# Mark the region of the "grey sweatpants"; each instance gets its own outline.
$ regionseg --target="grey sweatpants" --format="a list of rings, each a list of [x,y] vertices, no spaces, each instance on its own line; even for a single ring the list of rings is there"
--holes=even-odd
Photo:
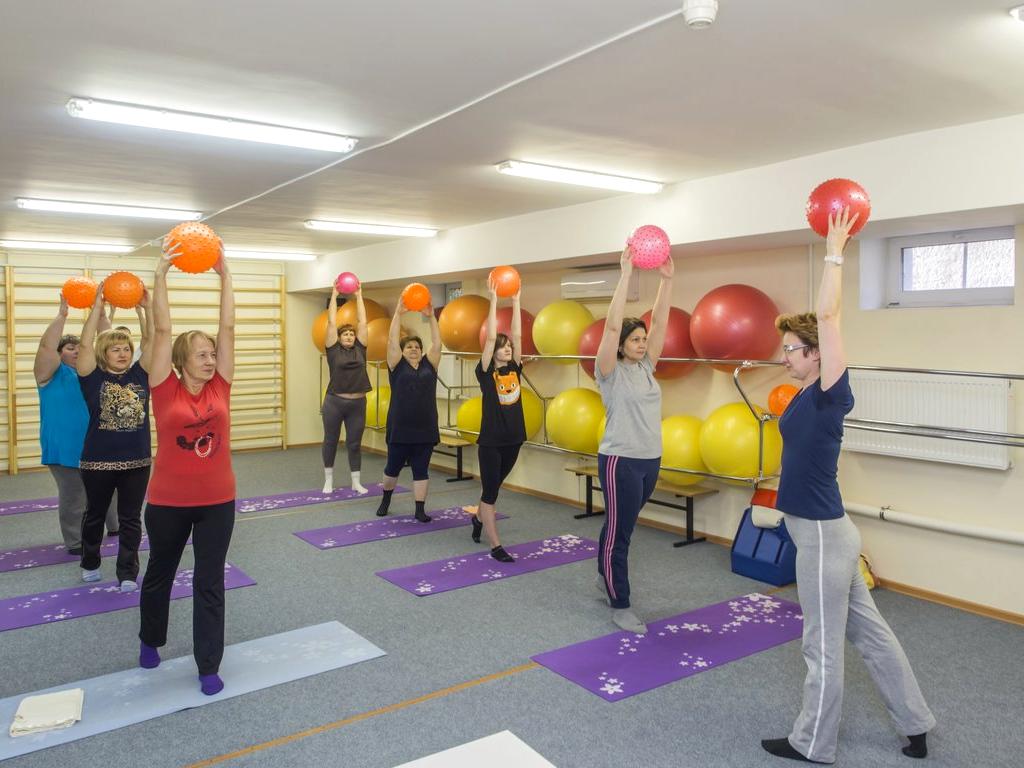
[[[342,423],[345,427],[345,441],[350,472],[361,471],[361,442],[365,427],[366,411],[366,397],[354,398],[344,398],[327,392],[321,410],[324,432],[322,451],[323,467],[333,469]]]
[[[82,522],[87,503],[85,490],[79,469],[58,465],[47,465],[56,483],[58,491],[58,515],[65,549],[77,548],[81,546]],[[118,530],[116,494],[107,511],[105,523],[107,531]]]
[[[844,684],[844,662],[845,640],[849,639],[861,654],[897,729],[902,735],[915,735],[931,730],[936,722],[924,699],[904,651],[891,629],[877,609],[860,573],[858,562],[861,544],[860,532],[847,516],[835,520],[815,521],[786,514],[785,524],[797,547],[796,571],[799,599],[804,619],[802,650],[808,671],[804,684],[802,709],[788,738],[794,748],[809,759],[822,762],[835,761]]]

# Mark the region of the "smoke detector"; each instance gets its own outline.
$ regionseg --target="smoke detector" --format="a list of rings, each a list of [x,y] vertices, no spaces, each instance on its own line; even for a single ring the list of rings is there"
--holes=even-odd
[[[684,19],[689,27],[696,29],[702,29],[711,25],[715,20],[719,4],[717,0],[683,0],[682,7],[682,11]]]

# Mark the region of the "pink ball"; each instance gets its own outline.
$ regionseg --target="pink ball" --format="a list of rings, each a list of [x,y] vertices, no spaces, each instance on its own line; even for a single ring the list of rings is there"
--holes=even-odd
[[[335,287],[339,293],[346,294],[351,294],[356,292],[359,288],[360,282],[356,276],[350,272],[343,272],[337,276],[335,283]]]
[[[627,240],[627,244],[630,250],[632,265],[642,269],[656,269],[669,258],[671,245],[667,233],[662,229],[654,225],[644,225],[637,228]]]

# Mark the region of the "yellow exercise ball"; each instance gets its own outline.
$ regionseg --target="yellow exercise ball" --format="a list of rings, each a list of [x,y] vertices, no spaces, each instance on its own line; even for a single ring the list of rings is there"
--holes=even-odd
[[[535,345],[542,355],[577,355],[581,338],[585,330],[594,320],[592,313],[584,306],[572,300],[562,300],[550,304],[542,309],[535,317],[532,334]],[[577,360],[558,360],[559,363],[575,365]]]
[[[700,454],[709,471],[718,474],[746,477],[753,477],[757,475],[759,437],[758,420],[743,401],[720,406],[708,416],[701,428],[699,436]],[[781,462],[782,439],[775,419],[764,423],[764,447],[763,470],[765,475],[775,474]],[[758,408],[760,414],[764,409]]]
[[[390,388],[386,386],[382,386],[366,393],[366,426],[371,427],[385,427],[387,415],[390,402],[391,392]]]
[[[705,472],[708,470],[701,456],[699,440],[702,422],[698,417],[687,415],[675,415],[663,419],[661,427],[662,439],[662,465]],[[658,474],[661,479],[674,484],[685,486],[700,483],[702,476],[667,470],[663,470]]]
[[[543,402],[533,391],[521,386],[521,394],[526,432],[528,440],[533,439],[542,428],[544,417],[544,409]]]
[[[598,426],[605,412],[600,396],[597,391],[581,388],[572,388],[559,393],[549,404],[546,415],[546,423],[548,438],[555,444],[565,449],[587,453],[596,454],[598,446],[597,433]]]
[[[601,419],[598,425],[597,430],[597,440],[599,446],[606,430],[607,420],[607,415],[604,415]]]
[[[471,443],[476,443],[481,426],[482,414],[482,396],[476,396],[462,403],[457,412],[456,423],[460,436],[465,440]]]

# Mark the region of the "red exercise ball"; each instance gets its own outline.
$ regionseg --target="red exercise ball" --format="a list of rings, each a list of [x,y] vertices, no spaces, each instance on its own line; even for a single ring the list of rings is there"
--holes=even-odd
[[[835,178],[824,182],[816,187],[811,193],[806,204],[806,218],[812,229],[820,236],[828,237],[829,217],[838,213],[845,207],[849,208],[850,215],[859,214],[857,221],[850,229],[851,236],[860,231],[867,222],[871,211],[870,199],[866,191],[857,183],[849,179]]]
[[[532,338],[534,316],[526,310],[521,310],[521,318],[522,347],[520,355],[534,355],[538,353]],[[511,336],[512,307],[500,307],[496,312],[497,332]],[[486,340],[487,322],[486,318],[480,327],[479,336],[481,350]]]
[[[168,250],[177,246],[179,253],[172,261],[173,265],[184,272],[193,273],[205,272],[216,264],[221,254],[221,241],[213,229],[204,223],[196,221],[187,221],[176,225],[168,234]]]
[[[577,355],[595,356],[597,352],[604,333],[606,318],[599,318],[590,324],[584,331],[579,342]],[[590,378],[595,378],[595,360],[579,360],[581,367]]]
[[[697,356],[705,358],[739,360],[766,360],[772,357],[780,342],[774,323],[779,311],[773,300],[757,288],[742,284],[728,284],[714,289],[701,298],[694,309],[690,322],[690,337]],[[718,369],[732,372],[734,366],[719,365]]]
[[[401,295],[401,299],[407,310],[414,311],[421,311],[430,304],[430,293],[428,288],[421,283],[411,283],[405,287]]]
[[[662,358],[674,357],[683,358],[691,358],[698,357],[690,338],[690,327],[691,319],[690,314],[676,307],[670,307],[664,344],[661,354]],[[662,380],[678,378],[690,372],[696,367],[697,363],[679,363],[659,362],[655,373],[655,377]],[[641,318],[645,323],[650,333],[653,310],[649,310]]]
[[[793,385],[787,384],[783,384],[777,386],[771,390],[768,400],[769,411],[776,416],[781,416],[786,409],[793,398],[799,392],[799,388]]]
[[[104,300],[116,307],[126,309],[134,308],[142,298],[144,290],[143,282],[134,274],[124,271],[119,271],[111,274],[103,282],[103,294]]]
[[[498,296],[504,298],[508,298],[513,296],[520,290],[521,284],[520,276],[518,272],[514,267],[508,266],[501,266],[493,268],[489,275],[489,280],[493,282]]]
[[[81,276],[74,276],[65,281],[62,290],[62,294],[70,307],[82,309],[91,307],[95,301],[97,285],[92,279]]]

